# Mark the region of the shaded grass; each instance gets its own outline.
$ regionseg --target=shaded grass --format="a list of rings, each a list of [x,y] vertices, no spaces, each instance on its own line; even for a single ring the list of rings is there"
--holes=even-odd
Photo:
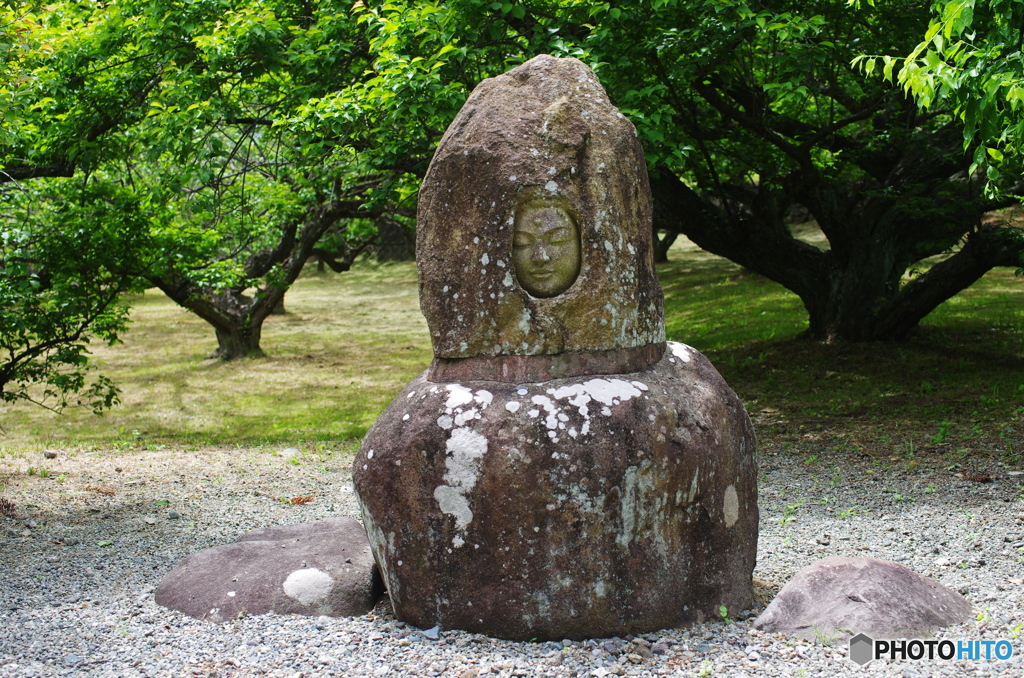
[[[873,454],[914,453],[929,450],[955,455],[974,445],[996,446],[1010,461],[1021,446],[1007,427],[1019,428],[1024,409],[1024,282],[1010,271],[994,271],[933,313],[908,342],[825,345],[801,338],[807,319],[799,299],[780,286],[682,242],[671,254],[672,263],[658,267],[666,298],[668,336],[705,352],[748,406],[762,440],[799,443],[811,440],[827,447],[867,450]],[[269,357],[223,363],[208,358],[216,346],[212,329],[153,290],[134,300],[133,325],[120,346],[96,348],[100,370],[122,386],[122,405],[101,417],[73,408],[60,417],[27,405],[0,407],[0,421],[7,432],[0,443],[7,451],[59,445],[133,447],[188,444],[294,445],[359,439],[388,403],[432,359],[426,325],[418,307],[415,267],[412,263],[382,265],[360,262],[351,273],[302,276],[286,297],[287,315],[270,317],[264,327],[263,346]]]
[[[1002,448],[1008,461],[1020,462],[1020,421],[1024,413],[1024,281],[1010,269],[994,270],[929,315],[907,341],[858,344],[839,342],[825,344],[804,338],[806,314],[799,299],[779,285],[727,262],[689,249],[659,270],[665,293],[668,338],[689,343],[707,355],[746,404],[757,425],[759,435],[794,441],[805,439],[831,441],[837,447],[858,447],[880,454],[934,451],[966,454],[981,444]]]

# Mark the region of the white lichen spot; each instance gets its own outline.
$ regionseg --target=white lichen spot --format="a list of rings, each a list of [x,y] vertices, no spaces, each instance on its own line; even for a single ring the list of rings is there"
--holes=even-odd
[[[674,356],[685,362],[689,362],[690,358],[689,351],[693,349],[683,343],[669,341],[667,343]]]
[[[513,182],[517,181],[518,177],[516,175],[512,175],[510,176],[509,177],[509,181]]]
[[[505,287],[511,287],[513,284],[513,279],[511,270],[508,270],[502,282]]]
[[[442,485],[436,488],[433,496],[441,511],[445,514],[454,517],[457,529],[464,530],[472,520],[473,515],[463,489]]]
[[[505,264],[504,260],[498,260],[496,263],[496,265],[500,268],[504,268],[506,264]]]
[[[605,240],[603,243],[605,249],[609,252],[614,252],[614,248],[612,244],[609,240]]]
[[[454,548],[459,548],[465,544],[464,540],[461,536],[457,535],[453,538],[452,543]]]
[[[525,334],[529,334],[530,330],[532,316],[529,309],[524,308],[520,317],[518,324],[518,328]]]
[[[461,406],[469,404],[473,401],[473,393],[470,389],[465,387],[460,384],[449,384],[444,387],[448,390],[449,396],[446,402],[445,407],[448,411]]]
[[[587,381],[580,385],[594,400],[605,405],[617,404],[641,395],[641,390],[631,383],[618,379],[602,379],[598,378]]]
[[[483,266],[489,265],[488,264],[490,260],[488,254],[485,252],[481,257],[480,261]]]
[[[453,424],[453,420],[451,416],[447,415],[441,415],[437,420],[437,425],[444,430],[448,430],[452,428]]]
[[[367,455],[367,459],[368,459],[372,460],[374,456],[375,452],[372,448],[371,450],[368,451]]]
[[[527,414],[532,418],[536,418],[540,413],[540,411],[536,409],[530,409],[532,410],[528,410]]]
[[[730,484],[726,489],[724,493],[723,506],[723,516],[727,527],[731,527],[737,522],[739,515],[739,507],[738,496],[734,485]]]
[[[556,193],[558,190],[558,184],[553,180],[546,183],[544,189],[552,193]]]
[[[473,242],[475,244],[479,244],[480,240],[479,237],[474,237]]]
[[[458,529],[463,530],[472,521],[472,512],[466,495],[475,487],[479,477],[479,467],[488,446],[488,441],[483,435],[468,428],[455,428],[446,444],[447,455],[446,462],[446,472],[443,479],[446,484],[435,488],[434,497],[443,513],[453,516]]]
[[[552,400],[546,396],[540,395],[536,395],[531,398],[531,402],[543,408],[547,414],[545,421],[546,427],[552,430],[557,428],[558,424],[558,420],[557,416],[559,412],[558,406]]]
[[[521,396],[527,395],[528,393],[528,389],[522,387],[517,389],[517,394]]]
[[[516,413],[520,408],[522,404],[517,401],[508,401],[505,406],[507,410],[511,413]]]
[[[475,408],[469,408],[468,410],[457,413],[454,418],[454,425],[457,427],[461,427],[470,421],[481,418],[480,412]]]
[[[410,419],[410,415],[408,413],[404,415],[403,415],[402,419],[403,421],[407,421]]]
[[[309,605],[325,599],[330,593],[335,580],[327,573],[315,568],[306,568],[294,571],[283,581],[283,590],[287,596],[305,605]]]
[[[621,495],[621,529],[616,536],[616,544],[626,548],[637,536],[641,532],[641,528],[654,517],[645,499],[654,496],[654,482],[650,472],[651,464],[650,460],[645,460],[638,466],[632,466],[626,469],[620,489]]]
[[[477,390],[474,395],[474,401],[483,407],[481,409],[486,409],[490,405],[493,400],[493,395],[491,392],[484,390]]]

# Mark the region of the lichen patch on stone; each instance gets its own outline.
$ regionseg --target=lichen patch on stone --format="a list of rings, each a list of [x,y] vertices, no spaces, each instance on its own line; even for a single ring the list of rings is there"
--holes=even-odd
[[[283,589],[286,595],[306,605],[316,603],[326,598],[330,593],[334,580],[329,574],[316,568],[304,568],[292,572],[285,580],[283,584]]]
[[[472,514],[467,495],[475,486],[479,478],[480,465],[488,447],[487,438],[469,428],[455,428],[447,442],[446,472],[443,479],[446,484],[437,487],[434,492],[434,497],[442,512],[455,518],[457,529],[464,530],[472,520]]]
[[[726,526],[731,528],[737,521],[739,517],[739,504],[737,492],[734,485],[730,483],[727,487],[724,493],[723,506],[723,515]]]
[[[666,342],[673,355],[684,362],[690,362],[690,357],[689,352],[691,349],[687,345],[677,342],[668,341],[670,342]]]
[[[469,389],[459,384],[449,384],[445,387],[450,393],[445,405],[446,409],[451,410],[457,407],[468,404],[473,401],[473,392]]]

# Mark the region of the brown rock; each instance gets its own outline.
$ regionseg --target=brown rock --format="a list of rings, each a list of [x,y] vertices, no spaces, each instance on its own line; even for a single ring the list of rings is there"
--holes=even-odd
[[[971,613],[971,606],[962,596],[898,563],[862,557],[831,557],[819,561],[799,571],[783,588],[754,623],[754,627],[769,633],[783,632],[810,639],[819,638],[845,639],[862,632],[874,639],[929,637],[937,629],[967,620]]]
[[[372,609],[383,593],[383,586],[363,529],[357,521],[347,518],[331,518],[313,522],[266,528],[247,533],[233,543],[200,551],[186,558],[164,577],[155,593],[156,603],[197,618],[217,622],[233,619],[243,614],[256,615],[272,612],[311,615],[346,616],[364,614]]]
[[[384,412],[366,436],[352,473],[368,532],[398,618],[423,628],[439,625],[513,639],[574,639],[636,634],[718,615],[719,604],[738,612],[752,604],[751,576],[756,554],[758,516],[753,431],[743,406],[708,361],[694,349],[670,342],[662,360],[647,370],[625,375],[568,378],[520,385],[490,381],[437,384],[420,375]]]
[[[661,343],[665,340],[662,295],[653,268],[650,194],[644,155],[633,127],[611,103],[596,77],[581,61],[541,55],[500,76],[483,81],[473,92],[439,145],[420,190],[417,237],[421,306],[429,326],[435,357],[443,360],[478,356],[549,355],[612,351]],[[529,248],[545,239],[544,228],[563,234],[550,243],[551,271],[530,271]]]

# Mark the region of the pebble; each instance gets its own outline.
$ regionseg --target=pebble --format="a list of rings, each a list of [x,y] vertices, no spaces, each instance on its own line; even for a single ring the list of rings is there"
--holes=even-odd
[[[119,453],[116,464],[124,470],[117,483],[144,476],[146,485],[116,485],[115,495],[61,495],[74,489],[70,454],[60,454],[58,464],[69,479],[62,484],[34,479],[7,486],[20,497],[21,521],[0,516],[0,678],[74,676],[162,678],[166,676],[367,677],[441,676],[449,678],[660,676],[843,676],[856,674],[842,644],[833,647],[759,633],[750,626],[768,598],[800,568],[829,555],[867,555],[901,562],[965,594],[982,617],[938,633],[940,638],[1005,639],[1024,622],[1024,500],[1005,474],[982,486],[954,479],[941,467],[880,477],[869,460],[823,449],[818,469],[807,467],[804,458],[770,448],[759,451],[761,528],[755,582],[764,595],[753,609],[732,611],[733,623],[717,621],[631,637],[517,643],[439,627],[422,630],[395,620],[386,599],[370,614],[349,619],[267,615],[213,625],[161,608],[153,600],[153,588],[178,561],[200,549],[229,542],[252,529],[337,515],[360,517],[343,459],[328,473],[316,464],[288,464],[273,452],[175,452],[166,477],[149,468],[149,453]],[[872,662],[871,676],[1024,676],[1020,640],[1014,640],[1015,657],[1008,662]],[[110,481],[114,465],[105,459],[87,459],[80,467]],[[169,502],[190,520],[147,521]],[[316,502],[285,506],[277,497],[316,494]],[[798,502],[802,505],[783,523],[786,507]],[[888,489],[915,500],[898,502]]]

